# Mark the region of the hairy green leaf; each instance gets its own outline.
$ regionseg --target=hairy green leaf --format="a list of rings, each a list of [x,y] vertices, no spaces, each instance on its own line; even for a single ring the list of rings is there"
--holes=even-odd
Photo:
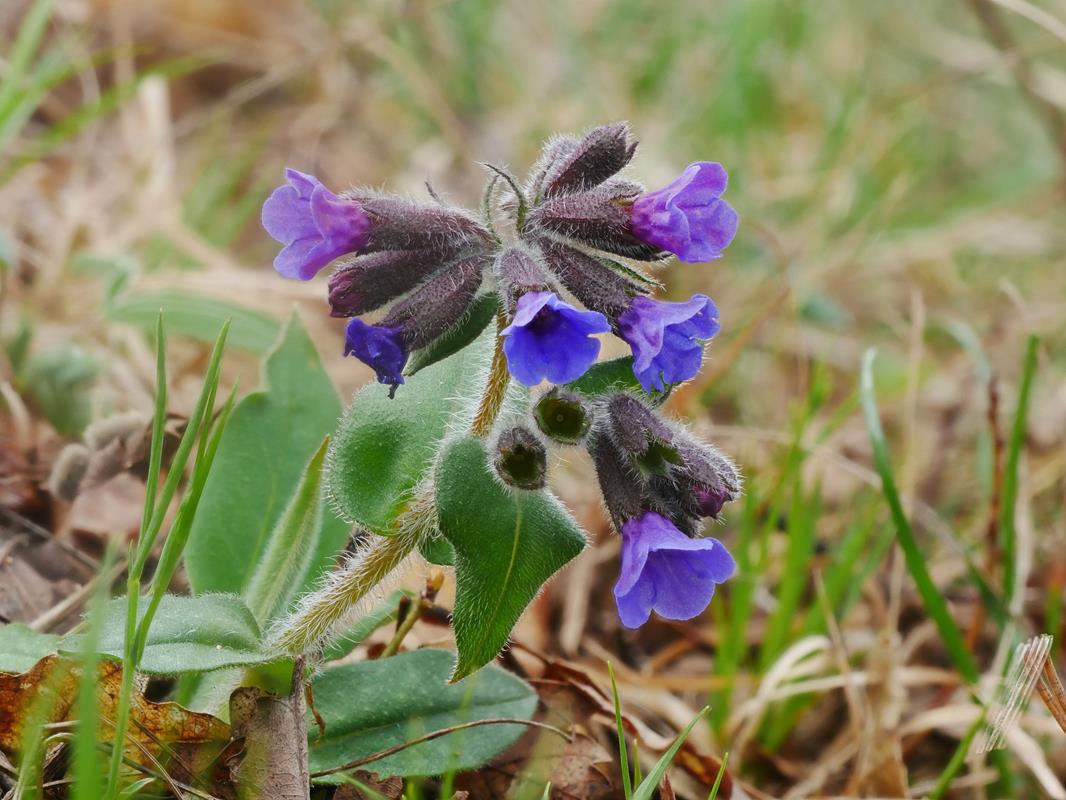
[[[450,652],[426,648],[389,658],[325,668],[312,682],[316,706],[325,721],[325,735],[320,738],[314,720],[309,717],[310,767],[312,773],[341,767],[404,742],[461,724],[490,719],[530,719],[538,702],[534,691],[516,676],[492,666],[461,686],[445,685],[454,660]],[[502,723],[468,727],[422,742],[366,764],[365,768],[383,775],[432,775],[478,767],[510,746],[525,730],[523,725]],[[341,773],[318,777],[318,782],[341,782]]]
[[[60,641],[60,637],[35,631],[21,624],[9,624],[0,626],[0,673],[21,673],[27,671],[42,658],[55,652]]]
[[[137,670],[151,674],[172,674],[203,672],[230,667],[263,664],[277,659],[263,644],[261,631],[250,611],[240,598],[234,595],[209,594],[196,597],[165,595],[159,605],[147,634],[146,646]],[[111,601],[108,605],[98,647],[100,654],[118,658],[123,656],[126,621],[127,602],[124,596]],[[77,653],[81,648],[81,636],[75,635],[63,640],[62,651]],[[147,606],[140,604],[138,618],[143,616]]]
[[[564,507],[548,491],[511,491],[500,484],[491,474],[482,440],[468,437],[452,441],[444,451],[435,476],[440,529],[454,549],[457,587],[453,623],[459,657],[452,680],[460,680],[496,657],[520,615],[545,582],[584,548],[584,534]]]
[[[298,318],[294,314],[274,351],[268,356],[265,365],[266,388],[246,396],[233,410],[221,440],[190,536],[184,559],[194,592],[244,592],[270,540],[270,536],[297,487],[306,464],[336,423],[341,406],[313,345]],[[327,511],[302,586],[308,586],[329,566],[347,539],[348,526]]]
[[[407,505],[412,491],[421,481],[432,464],[440,443],[454,422],[463,423],[458,415],[468,411],[475,401],[471,395],[483,380],[492,345],[492,338],[488,333],[451,358],[428,367],[399,387],[392,400],[385,386],[369,384],[357,393],[333,439],[328,459],[328,491],[339,513],[381,535],[391,535],[393,518]]]

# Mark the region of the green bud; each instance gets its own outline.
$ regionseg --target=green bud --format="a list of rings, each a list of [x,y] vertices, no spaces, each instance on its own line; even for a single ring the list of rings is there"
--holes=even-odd
[[[590,413],[578,395],[559,387],[555,387],[540,398],[532,411],[539,430],[552,440],[565,444],[579,444],[589,431],[591,420]]]
[[[544,446],[534,433],[522,426],[514,426],[503,431],[498,438],[494,450],[494,466],[501,479],[507,484],[521,489],[534,490],[543,488],[546,482],[547,464],[547,454]]]

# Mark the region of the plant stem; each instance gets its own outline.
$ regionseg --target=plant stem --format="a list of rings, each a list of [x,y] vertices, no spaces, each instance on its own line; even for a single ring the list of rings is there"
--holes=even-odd
[[[277,650],[295,655],[305,654],[325,646],[334,626],[395,570],[416,547],[426,533],[435,523],[435,503],[431,487],[424,487],[416,496],[411,505],[396,521],[396,533],[389,536],[373,535],[370,543],[330,576],[322,588],[303,599],[297,608],[279,627],[272,637],[272,646]]]
[[[477,412],[471,426],[471,434],[483,438],[488,434],[500,411],[510,379],[503,347],[503,339],[497,335],[493,357],[488,381]],[[506,326],[507,321],[502,309],[497,311],[497,331],[498,335]]]

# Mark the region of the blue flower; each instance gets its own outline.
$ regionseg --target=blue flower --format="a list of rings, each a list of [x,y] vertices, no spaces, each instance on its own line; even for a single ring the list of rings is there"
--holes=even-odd
[[[631,519],[622,526],[622,547],[620,576],[614,590],[619,616],[625,627],[636,628],[647,622],[653,610],[665,619],[686,620],[695,617],[707,607],[715,591],[715,586],[731,577],[736,569],[735,561],[721,542],[712,538],[690,538],[680,531],[667,518],[648,510],[638,518]]]
[[[631,230],[639,239],[673,253],[684,262],[704,262],[719,258],[734,237],[738,227],[738,216],[731,206],[720,197],[727,185],[728,176],[721,164],[714,162],[697,162],[688,166],[684,173],[663,189],[638,196],[630,208]]]
[[[398,385],[404,383],[402,372],[409,354],[404,340],[402,328],[368,325],[358,318],[354,318],[347,324],[344,356],[352,355],[374,369],[379,383],[390,385],[389,397],[393,396]]]
[[[271,237],[285,245],[273,262],[276,271],[286,277],[309,281],[325,266],[340,256],[357,251],[366,244],[371,221],[357,201],[340,198],[324,186],[317,178],[290,168],[285,171],[288,184],[277,188],[264,203],[261,217],[262,225]]]
[[[610,326],[605,316],[599,312],[581,311],[562,301],[553,292],[533,291],[523,295],[518,299],[512,323],[500,333],[505,336],[504,349],[510,374],[526,386],[534,386],[545,380],[558,384],[568,383],[583,375],[595,361],[600,349],[600,343],[592,334],[609,332]]]
[[[618,334],[630,345],[634,357],[633,370],[645,391],[664,391],[666,385],[679,383],[694,377],[702,364],[703,342],[714,336],[719,329],[718,310],[707,295],[695,294],[686,302],[665,302],[642,297],[634,298],[627,309],[617,319]]]

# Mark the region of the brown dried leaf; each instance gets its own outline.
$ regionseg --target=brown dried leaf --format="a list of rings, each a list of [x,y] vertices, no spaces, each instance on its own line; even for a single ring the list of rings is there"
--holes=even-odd
[[[0,673],[0,751],[15,753],[20,745],[27,710],[43,692],[47,700],[46,722],[55,723],[71,720],[82,668],[77,662],[53,654],[38,662],[32,669],[20,674]],[[135,692],[131,710],[128,747],[130,757],[141,763],[149,761],[148,754],[157,758],[172,754],[171,745],[178,743],[192,744],[225,743],[230,739],[230,728],[226,723],[210,715],[192,712],[172,702],[156,703],[148,700],[139,692]],[[115,661],[104,661],[99,664],[97,698],[100,720],[97,734],[100,741],[111,741],[122,676],[122,664]]]
[[[397,800],[403,795],[404,785],[403,779],[397,776],[390,776],[383,779],[375,773],[360,770],[355,772],[352,776],[361,786],[370,790],[374,794],[366,793],[359,787],[348,785],[339,787],[333,796],[333,800],[378,800],[381,796],[389,800]],[[465,793],[457,792],[455,796]]]
[[[558,757],[551,773],[552,796],[577,800],[602,800],[618,796],[619,791],[612,777],[615,773],[614,756],[596,740],[584,735],[576,735],[572,742],[568,743]]]

